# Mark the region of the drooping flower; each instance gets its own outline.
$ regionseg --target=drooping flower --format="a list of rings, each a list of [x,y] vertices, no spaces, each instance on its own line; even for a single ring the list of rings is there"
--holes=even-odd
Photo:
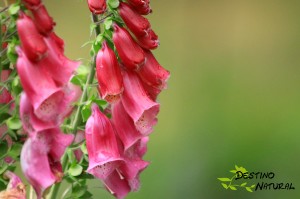
[[[36,192],[39,199],[41,199],[42,194],[44,190],[56,182],[60,182],[63,176],[60,160],[66,148],[66,147],[70,145],[73,139],[73,135],[69,134],[67,135],[62,133],[59,128],[52,128],[44,131],[32,133],[28,139],[23,146],[21,153],[21,164],[22,170],[25,176],[30,183],[34,188]]]
[[[28,8],[34,9],[38,7],[41,3],[41,0],[22,0]]]
[[[126,25],[133,34],[138,37],[142,37],[148,34],[148,32],[150,28],[150,22],[144,17],[139,14],[128,5],[128,4],[120,2],[120,5],[118,9],[120,15]]]
[[[150,0],[127,0],[127,1],[139,14],[143,15],[147,15],[152,12],[152,10],[150,6]]]
[[[19,37],[20,37],[21,45],[26,55],[30,61],[35,62],[41,60],[46,54],[48,49],[45,42],[44,42],[43,38],[37,30],[31,18],[27,16],[23,13],[20,13],[20,15],[17,21],[17,29]]]
[[[94,14],[103,14],[106,10],[107,4],[106,6],[106,1],[104,0],[87,0],[90,11]]]
[[[120,97],[120,96],[123,91],[123,85],[121,72],[119,64],[115,54],[114,53],[112,49],[110,49],[106,42],[103,42],[102,47],[102,49],[98,52],[96,60],[96,70],[100,93],[102,98],[111,103],[113,103],[117,101]]]
[[[3,174],[4,178],[10,179],[9,180],[9,182],[5,191],[1,191],[0,194],[0,198],[3,199],[26,199],[26,190],[25,186],[17,175],[12,172],[8,170]]]
[[[141,82],[136,73],[129,71],[124,71],[123,76],[124,87],[124,91],[122,97],[122,102],[127,113],[132,118],[134,122],[136,127],[141,133],[146,134],[150,133],[153,129],[153,127],[157,122],[156,116],[159,111],[159,104],[151,100],[147,95],[146,91],[145,91]]]
[[[133,120],[127,113],[124,108],[122,102],[117,102],[119,103],[114,104],[112,108],[112,120],[116,130],[118,136],[122,142],[124,146],[124,150],[126,150],[136,143],[136,142],[144,136],[142,133],[137,130]]]
[[[109,119],[101,112],[96,104],[93,104],[91,110],[92,108],[92,114],[88,120],[86,124],[86,128],[85,132],[86,138],[86,143],[89,159],[89,166],[87,172],[93,175],[102,180],[106,179],[119,165],[121,161],[123,161],[119,152],[118,145],[113,127]]]
[[[117,170],[114,170],[104,181],[105,186],[111,194],[113,194],[116,198],[121,199],[125,198],[125,197],[131,190],[130,186],[129,186],[128,182],[124,177],[119,174]]]
[[[145,49],[150,50],[156,49],[159,45],[159,42],[158,37],[152,29],[151,28],[148,32],[148,34],[144,36],[138,37],[136,37],[137,41],[137,42],[141,47]]]
[[[143,81],[147,84],[161,90],[166,88],[167,86],[167,84],[166,83],[170,75],[170,72],[163,68],[158,62],[155,58],[153,54],[149,51],[145,50],[146,61],[144,65],[141,68],[140,66],[140,70],[137,72]]]
[[[139,45],[133,40],[131,36],[125,28],[120,27],[116,24],[114,24],[113,41],[115,45],[117,51],[120,57],[120,58],[126,67],[133,70],[136,70],[145,63],[145,56],[143,51]]]
[[[55,24],[55,23],[52,18],[53,17],[50,17],[47,11],[47,10],[44,5],[40,5],[37,9],[33,9],[31,10],[34,17],[34,21],[37,28],[40,33],[44,35],[47,35],[52,32],[53,28]]]

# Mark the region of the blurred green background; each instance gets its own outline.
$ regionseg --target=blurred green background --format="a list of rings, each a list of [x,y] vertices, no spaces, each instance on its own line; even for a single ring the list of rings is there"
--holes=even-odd
[[[169,88],[160,95],[161,111],[159,115],[159,122],[151,136],[146,159],[153,163],[141,174],[142,187],[139,192],[130,194],[128,198],[137,199],[160,198],[158,199],[239,198],[247,199],[251,198],[294,199],[300,196],[300,88],[300,0],[293,0],[181,0],[150,0],[154,12],[149,17],[153,28],[159,36],[161,45],[155,52],[156,57],[163,66],[172,72],[169,82]],[[43,0],[57,24],[55,31],[66,41],[66,54],[73,59],[82,58],[89,58],[89,47],[79,48],[82,44],[89,40],[90,19],[86,1],[80,0]],[[245,167],[248,171],[272,171],[276,174],[274,182],[292,182],[296,189],[289,191],[261,191],[250,193],[242,189],[235,191],[225,190],[217,179],[219,177],[231,177],[229,170],[234,169],[235,164]],[[101,186],[99,180],[90,184],[90,190],[96,194],[94,198],[108,199],[112,198]]]

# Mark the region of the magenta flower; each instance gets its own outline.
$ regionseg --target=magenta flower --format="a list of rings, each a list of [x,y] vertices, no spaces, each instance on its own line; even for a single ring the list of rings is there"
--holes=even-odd
[[[105,186],[110,193],[113,194],[116,198],[121,199],[125,198],[125,197],[131,190],[130,186],[129,186],[128,182],[124,177],[119,174],[117,170],[114,170],[104,181]]]
[[[48,35],[52,31],[55,24],[55,23],[52,18],[53,17],[50,17],[44,5],[40,5],[37,9],[33,9],[31,10],[34,17],[34,21],[37,28],[40,33],[44,35]]]
[[[109,48],[109,47],[105,41],[102,45],[102,49],[98,52],[96,60],[96,70],[100,93],[102,98],[111,103],[113,103],[117,101],[120,97],[120,96],[123,91],[123,85],[121,72],[119,64],[115,54],[113,50]]]
[[[152,12],[150,5],[150,0],[127,0],[127,1],[139,14],[143,15],[147,15]]]
[[[85,140],[85,132],[83,131],[78,131],[75,136],[74,141],[73,143],[76,144],[80,143]],[[80,162],[83,156],[83,153],[81,149],[77,149],[73,151],[76,159],[79,163]]]
[[[113,127],[109,119],[101,112],[96,104],[92,104],[92,114],[88,120],[86,124],[86,129],[85,133],[86,137],[86,144],[88,152],[89,160],[89,166],[87,172],[93,175],[102,180],[106,179],[119,165],[121,161],[124,161],[121,157],[119,152],[118,145]]]
[[[41,4],[41,0],[22,0],[25,4],[27,6],[30,8],[35,8]]]
[[[150,50],[156,49],[159,45],[159,42],[158,37],[152,29],[151,28],[148,32],[148,34],[144,36],[140,37],[136,37],[137,41],[137,42],[142,48]]]
[[[118,9],[119,13],[126,25],[133,34],[138,37],[142,37],[148,34],[148,32],[150,28],[150,25],[149,20],[139,14],[128,5],[129,4],[123,3],[121,2],[119,7]]]
[[[124,146],[125,150],[126,150],[136,143],[139,139],[141,139],[144,135],[137,130],[134,123],[132,119],[127,113],[124,108],[122,102],[117,102],[119,103],[114,104],[112,108],[112,120],[116,130],[118,136],[122,142]]]
[[[126,29],[119,27],[116,23],[112,26],[114,27],[113,40],[114,43],[117,51],[120,57],[120,58],[124,64],[128,69],[136,70],[141,66],[144,64],[145,60],[144,52],[143,51],[139,45],[133,40],[131,36]]]
[[[12,96],[11,95],[7,89],[2,87],[1,85],[0,87],[0,104],[6,104],[8,103],[12,100]],[[3,82],[7,80],[8,79],[11,72],[10,70],[2,70],[0,78],[0,82]]]
[[[90,11],[94,14],[103,14],[106,10],[106,1],[104,0],[87,0]]]
[[[67,135],[62,133],[59,128],[50,129],[32,134],[30,136],[23,146],[21,153],[21,164],[22,170],[25,176],[30,183],[34,188],[36,192],[39,199],[41,199],[42,194],[44,190],[56,182],[60,182],[63,176],[60,160],[67,146],[71,144],[74,136],[70,134]]]
[[[160,65],[151,52],[146,50],[145,52],[146,60],[145,64],[141,67],[140,66],[140,70],[137,72],[142,80],[147,84],[161,90],[166,88],[167,86],[166,82],[170,76],[170,72],[165,69]]]
[[[25,13],[20,13],[20,15],[17,21],[17,27],[19,38],[20,36],[21,45],[25,53],[29,60],[35,62],[40,60],[45,56],[48,49],[42,37],[37,30],[31,18],[24,14]]]
[[[8,170],[3,174],[4,178],[10,179],[9,180],[9,182],[5,191],[1,191],[0,194],[0,198],[3,199],[26,199],[26,190],[25,186],[17,175],[12,172]]]
[[[124,71],[123,77],[124,87],[124,92],[122,96],[122,102],[127,113],[132,118],[134,122],[136,127],[141,133],[146,134],[150,133],[153,129],[153,127],[157,122],[156,116],[159,111],[159,104],[153,101],[148,97],[146,92],[143,87],[136,73],[129,71]]]

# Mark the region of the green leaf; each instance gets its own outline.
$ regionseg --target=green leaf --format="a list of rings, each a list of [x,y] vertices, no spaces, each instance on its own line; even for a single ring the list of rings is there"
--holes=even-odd
[[[14,15],[18,13],[20,9],[20,5],[16,4],[12,4],[9,8],[8,12],[9,12],[10,15]]]
[[[239,167],[236,165],[235,164],[235,169],[238,170],[239,170]]]
[[[8,156],[12,157],[14,159],[18,158],[20,154],[22,148],[22,144],[18,143],[14,143],[8,153]]]
[[[251,188],[255,188],[256,187],[255,183],[254,185],[251,185]]]
[[[6,120],[11,117],[11,115],[7,113],[3,112],[5,113],[0,113],[0,122],[1,120],[0,125],[1,123],[1,122]]]
[[[239,186],[243,186],[247,185],[247,182],[243,183]]]
[[[9,60],[12,64],[15,64],[17,60],[18,56],[15,51],[15,44],[13,43],[9,43],[7,47],[7,56]]]
[[[120,0],[108,0],[107,2],[109,6],[113,9],[118,8],[120,2],[118,1]]]
[[[238,171],[234,170],[230,170],[231,173],[236,173]]]
[[[21,128],[22,127],[22,123],[20,119],[16,117],[12,117],[6,120],[6,124],[10,130],[11,129],[16,130]]]
[[[85,154],[87,155],[88,154],[86,146],[86,143],[83,143],[81,146],[81,151]]]
[[[83,169],[81,165],[77,164],[73,165],[71,165],[68,171],[68,173],[72,176],[78,176],[82,173]]]
[[[0,144],[0,158],[2,158],[6,156],[6,152],[7,154],[9,147],[8,149],[8,145],[7,142],[1,141]]]
[[[237,190],[237,188],[233,186],[229,186],[230,189],[233,190]]]
[[[104,38],[102,34],[100,34],[96,37],[95,41],[98,43],[102,43],[102,42]],[[105,21],[104,26],[106,22],[107,21]]]
[[[13,93],[17,96],[18,95],[22,92],[22,88],[19,77],[18,76],[14,78],[12,82],[12,89]]]
[[[87,121],[88,119],[91,115],[91,110],[89,106],[84,106],[81,111],[83,122]]]
[[[228,178],[227,178],[219,178],[217,179],[223,182],[228,182],[232,180]]]
[[[111,28],[112,24],[112,22],[113,22],[111,18],[107,18],[104,23],[104,26],[106,30],[109,30]],[[103,39],[103,36],[102,37]]]
[[[228,189],[228,185],[224,183],[221,183],[224,188],[227,189]]]
[[[72,83],[79,86],[82,85],[82,82],[80,78],[76,75],[74,76],[73,76],[71,80],[70,79],[71,83]]]
[[[87,190],[87,186],[83,185],[78,185],[78,184],[72,188],[72,197],[75,198],[79,198],[83,196],[86,192]]]
[[[78,199],[83,199],[92,198],[93,195],[88,191],[87,191]]]
[[[0,175],[1,175],[7,170],[8,166],[6,163],[4,166],[0,167]]]
[[[253,192],[251,188],[250,187],[246,187],[246,190],[249,192]]]

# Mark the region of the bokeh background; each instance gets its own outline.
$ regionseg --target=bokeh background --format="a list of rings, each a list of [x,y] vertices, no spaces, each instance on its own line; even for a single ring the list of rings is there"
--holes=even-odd
[[[169,88],[160,95],[161,111],[159,117],[159,122],[151,136],[146,159],[153,163],[141,174],[142,186],[139,192],[130,194],[129,199],[157,199],[241,198],[246,199],[250,198],[295,199],[300,196],[300,78],[300,0],[181,0],[150,0],[154,12],[149,17],[153,28],[159,36],[161,45],[155,52],[156,57],[163,66],[172,72],[169,82]],[[90,39],[89,31],[90,23],[89,11],[84,0],[43,0],[57,24],[56,31],[66,41],[66,54],[73,59],[82,58],[89,59],[89,47],[80,48],[81,45]],[[275,172],[274,182],[292,182],[297,189],[277,191],[268,190],[251,193],[241,189],[235,191],[225,190],[217,179],[219,177],[231,177],[229,170],[233,169],[235,164],[245,167],[249,171]],[[94,198],[108,199],[112,198],[102,187],[98,180],[90,184],[90,191],[96,194]],[[263,180],[247,181],[257,183]]]

